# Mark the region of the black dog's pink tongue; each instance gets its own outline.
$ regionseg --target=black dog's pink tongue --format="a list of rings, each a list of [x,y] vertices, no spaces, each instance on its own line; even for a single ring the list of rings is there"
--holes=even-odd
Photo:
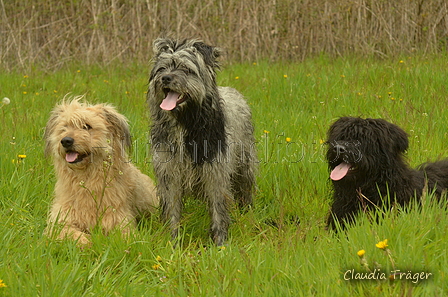
[[[70,152],[66,154],[66,161],[70,163],[75,161],[78,157],[79,154],[76,152]]]
[[[330,178],[335,181],[337,181],[343,178],[347,173],[350,168],[350,165],[346,163],[342,162],[342,163],[336,166],[332,171],[330,175]]]
[[[177,101],[180,95],[180,94],[171,91],[170,93],[169,91],[166,97],[162,102],[160,105],[161,108],[165,110],[171,110],[175,108],[176,106]]]

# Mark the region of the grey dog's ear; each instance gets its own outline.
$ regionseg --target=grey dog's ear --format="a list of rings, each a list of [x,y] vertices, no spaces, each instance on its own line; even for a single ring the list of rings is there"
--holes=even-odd
[[[157,38],[153,43],[153,51],[155,55],[156,56],[157,56],[161,53],[166,52],[173,52],[174,44],[174,40],[167,38]]]
[[[198,41],[193,44],[193,47],[203,56],[204,62],[208,65],[213,67],[214,68],[219,68],[219,64],[217,59],[221,56],[223,52],[220,48],[212,46],[206,44],[201,41]]]
[[[114,107],[106,105],[102,105],[103,116],[109,125],[108,129],[109,129],[114,136],[120,139],[125,149],[131,148],[131,138],[129,125],[126,117],[118,113]]]

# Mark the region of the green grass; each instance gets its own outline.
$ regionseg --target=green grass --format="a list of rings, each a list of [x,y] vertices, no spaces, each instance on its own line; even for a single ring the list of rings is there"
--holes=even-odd
[[[105,68],[94,66],[74,66],[51,74],[37,69],[29,73],[0,73],[0,98],[9,97],[12,103],[0,108],[0,261],[0,278],[7,287],[0,287],[0,296],[348,296],[444,296],[448,294],[448,261],[446,251],[448,247],[446,202],[441,205],[428,202],[420,209],[396,210],[382,214],[378,223],[362,215],[355,225],[346,232],[335,235],[326,231],[324,225],[330,202],[329,174],[324,160],[324,142],[328,127],[337,117],[346,115],[384,118],[400,126],[409,133],[410,147],[407,155],[412,166],[448,155],[448,104],[447,75],[448,59],[446,55],[427,58],[416,56],[384,61],[356,58],[333,60],[323,57],[294,64],[272,64],[264,62],[228,65],[219,73],[219,84],[235,87],[246,96],[252,108],[259,155],[261,161],[254,209],[244,214],[234,211],[229,241],[224,250],[213,246],[207,234],[209,220],[205,206],[194,200],[187,201],[183,221],[183,242],[180,248],[172,249],[168,230],[156,217],[143,222],[130,240],[122,239],[119,232],[106,236],[94,232],[92,248],[81,250],[71,241],[58,242],[47,239],[43,234],[55,179],[50,160],[44,158],[42,135],[50,110],[66,93],[85,94],[90,102],[111,102],[129,118],[135,146],[132,154],[136,165],[149,175],[153,176],[147,145],[148,119],[145,98],[149,69],[147,65],[112,66]],[[382,281],[373,280],[365,281],[344,280],[345,271],[365,272],[356,251],[366,250],[365,258],[371,269],[379,268],[388,275],[391,270],[433,273],[429,278],[415,284],[408,280]],[[388,238],[388,251],[380,250],[374,244]],[[27,156],[22,161],[18,157],[19,153]]]

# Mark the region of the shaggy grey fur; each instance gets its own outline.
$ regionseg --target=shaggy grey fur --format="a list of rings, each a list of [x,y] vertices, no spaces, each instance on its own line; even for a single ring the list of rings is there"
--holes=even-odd
[[[220,50],[197,40],[177,40],[160,38],[154,41],[154,66],[150,75],[147,99],[152,119],[151,136],[151,148],[153,156],[153,163],[157,180],[157,192],[161,202],[162,218],[170,224],[173,239],[177,239],[182,207],[182,197],[191,194],[208,202],[211,225],[211,235],[216,245],[223,245],[227,237],[230,222],[229,207],[235,199],[240,206],[251,205],[255,181],[256,166],[258,162],[256,155],[250,109],[242,95],[233,88],[216,86],[216,71],[219,67],[217,59],[220,55]]]

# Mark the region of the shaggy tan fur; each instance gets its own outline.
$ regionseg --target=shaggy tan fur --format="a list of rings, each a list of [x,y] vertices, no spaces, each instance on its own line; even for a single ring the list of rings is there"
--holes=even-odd
[[[158,200],[153,182],[149,177],[141,173],[130,161],[125,150],[131,145],[129,126],[126,118],[120,114],[111,106],[106,104],[90,105],[79,100],[83,97],[76,97],[70,102],[65,100],[54,108],[46,127],[45,134],[46,145],[45,153],[52,156],[57,179],[55,187],[55,197],[49,213],[47,235],[54,235],[61,239],[67,237],[75,239],[81,244],[89,244],[89,232],[99,223],[105,235],[116,227],[121,228],[123,233],[127,234],[136,224],[136,219],[154,212],[158,205]]]

